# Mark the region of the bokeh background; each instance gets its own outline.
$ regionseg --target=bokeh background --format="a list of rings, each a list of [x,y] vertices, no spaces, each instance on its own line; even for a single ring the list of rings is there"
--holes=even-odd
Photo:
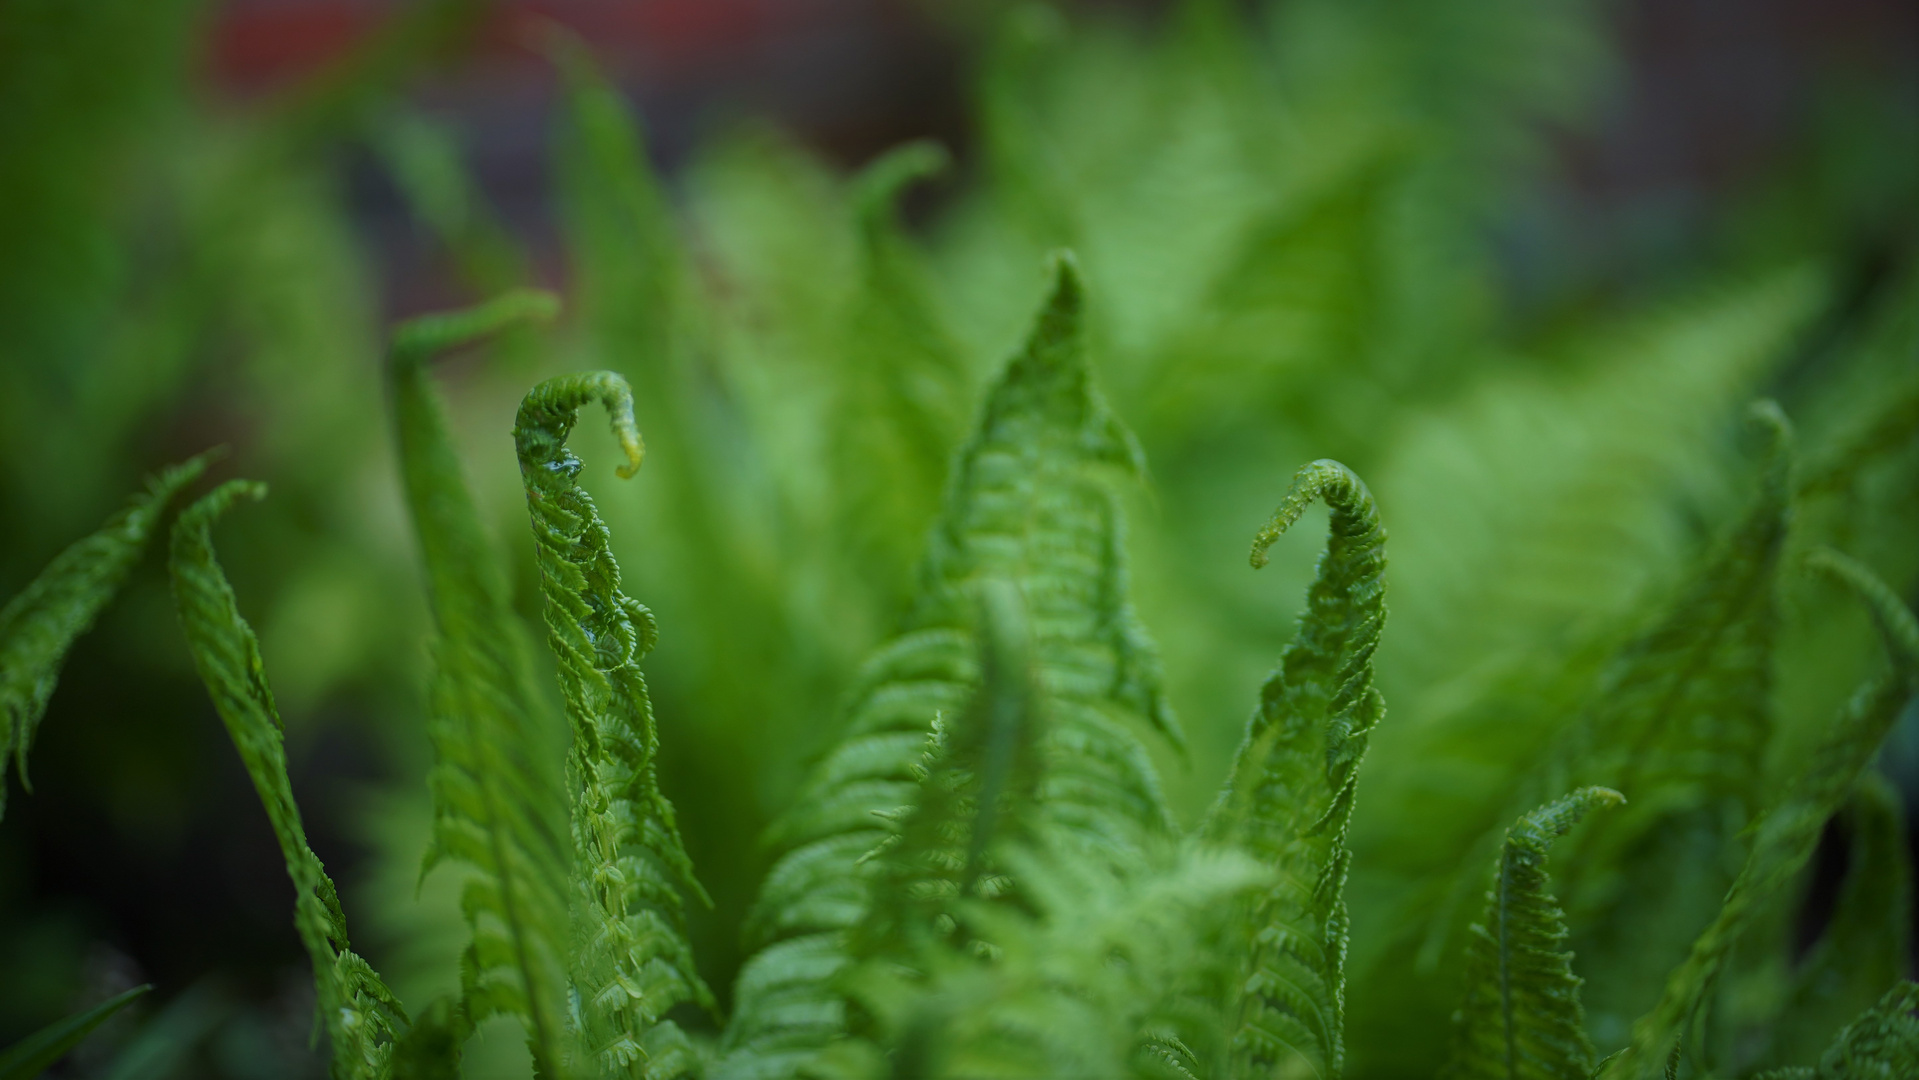
[[[638,481],[615,486],[596,432],[580,439],[635,594],[660,614],[664,641],[648,665],[665,739],[664,780],[716,909],[695,914],[696,947],[715,987],[730,986],[739,918],[767,861],[756,840],[832,731],[836,694],[899,612],[950,451],[1039,296],[1041,255],[1067,243],[1087,265],[1101,380],[1146,447],[1154,476],[1133,502],[1135,585],[1194,749],[1161,763],[1184,811],[1204,806],[1307,577],[1312,529],[1257,581],[1244,572],[1244,543],[1299,461],[1336,455],[1371,479],[1394,535],[1395,612],[1381,678],[1393,716],[1367,768],[1387,797],[1360,800],[1356,965],[1388,955],[1359,937],[1427,901],[1422,870],[1461,859],[1499,811],[1506,782],[1575,710],[1581,679],[1730,521],[1749,491],[1751,446],[1737,418],[1751,396],[1778,396],[1815,461],[1873,403],[1910,395],[1919,356],[1919,8],[1896,0],[1394,0],[1025,4],[896,0],[83,0],[9,0],[0,11],[0,590],[9,595],[162,464],[224,442],[223,473],[267,479],[273,498],[222,526],[222,549],[286,714],[295,790],[366,951],[410,1001],[451,983],[459,933],[447,881],[414,881],[425,834],[425,614],[388,440],[378,362],[392,322],[528,281],[556,289],[570,310],[555,334],[516,337],[445,367],[457,427],[526,612],[536,594],[507,431],[518,394],[546,373],[609,365],[635,381],[651,456]],[[74,651],[0,832],[0,1045],[112,989],[151,980],[181,1076],[307,1076],[311,994],[275,842],[180,643],[157,557]],[[1919,512],[1910,435],[1806,518],[1913,595]],[[1787,618],[1779,761],[1866,666],[1864,623],[1814,631],[1833,598],[1808,597]],[[869,164],[913,139],[942,146],[951,164],[886,207]],[[1822,853],[1798,932],[1809,938],[1847,861],[1838,831]],[[1919,806],[1919,732],[1909,716],[1884,765]],[[90,1076],[138,1029],[129,1015],[66,1067]],[[473,1067],[512,1074],[512,1039],[495,1038]],[[567,55],[589,56],[605,83],[562,79]],[[912,283],[907,300],[879,295],[875,277]]]

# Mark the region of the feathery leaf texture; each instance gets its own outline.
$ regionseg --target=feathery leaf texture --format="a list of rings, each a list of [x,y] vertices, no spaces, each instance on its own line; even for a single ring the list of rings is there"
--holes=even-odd
[[[918,597],[900,634],[871,658],[850,698],[842,740],[815,769],[795,808],[777,823],[772,838],[784,853],[769,874],[747,929],[748,943],[760,950],[742,971],[720,1076],[786,1076],[844,1027],[844,1004],[825,979],[846,964],[843,933],[864,917],[868,896],[857,863],[888,835],[883,816],[915,802],[916,769],[935,718],[964,710],[980,680],[975,642],[976,581],[997,578],[1023,596],[1035,686],[1047,721],[1040,751],[1039,816],[1080,843],[1119,852],[1173,832],[1170,814],[1137,731],[1151,729],[1179,744],[1178,729],[1161,687],[1157,658],[1130,604],[1114,476],[1142,470],[1139,448],[1093,388],[1085,354],[1083,285],[1070,254],[1054,257],[1051,293],[1028,339],[989,393],[974,434],[958,456],[922,570]]]
[[[627,461],[616,470],[622,478],[634,475],[643,457],[628,384],[616,373],[601,371],[556,377],[537,385],[521,403],[514,432],[538,556],[548,630],[571,728],[572,835],[576,882],[574,975],[588,1049],[604,1073],[662,1080],[691,1072],[697,1062],[694,1047],[665,1012],[685,1000],[713,1009],[713,996],[696,974],[684,926],[682,887],[704,899],[679,836],[672,807],[657,785],[657,732],[639,663],[657,635],[651,613],[623,593],[606,526],[576,479],[583,463],[565,445],[581,407],[596,400],[604,406]]]
[[[26,760],[69,647],[88,628],[124,582],[173,498],[201,474],[212,456],[211,452],[167,468],[148,482],[147,490],[134,498],[97,531],[65,548],[38,576],[0,610],[0,818],[4,818],[7,793],[5,770],[10,757],[24,790],[31,792]]]
[[[1385,707],[1373,681],[1373,661],[1386,615],[1383,584],[1385,535],[1371,495],[1359,477],[1337,462],[1319,459],[1300,468],[1285,499],[1255,538],[1250,560],[1255,568],[1265,565],[1267,550],[1313,500],[1323,498],[1331,509],[1329,536],[1296,636],[1264,687],[1226,782],[1203,827],[1210,840],[1239,845],[1278,871],[1277,881],[1255,904],[1244,980],[1237,989],[1238,1028],[1234,1038],[1235,1076],[1252,1076],[1304,1065],[1315,1076],[1337,1076],[1343,1065],[1344,964],[1348,923],[1344,894],[1349,858],[1346,837],[1355,791],[1355,771]]]
[[[1919,983],[1902,980],[1874,1005],[1845,1028],[1822,1056],[1813,1074],[1814,1080],[1895,1080],[1919,1074],[1919,1018],[1913,1014],[1919,1010]]]
[[[1523,816],[1509,831],[1488,892],[1484,916],[1473,928],[1465,964],[1466,997],[1456,1017],[1453,1057],[1441,1075],[1446,1080],[1588,1080],[1595,1058],[1579,999],[1580,980],[1573,974],[1564,916],[1550,892],[1545,863],[1552,842],[1569,831],[1592,808],[1619,805],[1624,797],[1609,789],[1588,786]]]
[[[1673,972],[1656,1007],[1634,1026],[1631,1046],[1606,1072],[1607,1077],[1649,1077],[1676,1050],[1686,1027],[1705,1009],[1729,954],[1757,915],[1787,887],[1814,851],[1826,821],[1841,808],[1902,709],[1919,687],[1919,621],[1868,568],[1837,552],[1821,550],[1809,557],[1809,564],[1852,590],[1873,614],[1892,660],[1891,669],[1863,685],[1841,710],[1825,737],[1812,751],[1777,802],[1755,826],[1747,860],[1713,923],[1698,937],[1685,961]]]
[[[0,1052],[0,1080],[33,1080],[71,1051],[102,1023],[152,989],[149,983],[132,988],[77,1014],[63,1018],[39,1030]]]
[[[239,613],[234,593],[215,556],[210,528],[235,500],[264,498],[265,484],[233,479],[182,511],[172,527],[169,568],[177,610],[197,669],[266,810],[296,892],[295,926],[314,966],[318,1006],[332,1046],[331,1076],[336,1080],[379,1080],[389,1075],[394,1040],[408,1025],[405,1010],[366,961],[351,950],[345,919],[334,885],[308,844],[288,778],[281,723],[253,631]]]
[[[1031,663],[1030,643],[1022,599],[1010,583],[990,579],[979,583],[979,686],[967,708],[952,719],[937,721],[919,774],[915,803],[901,810],[897,833],[879,844],[864,860],[873,865],[870,909],[852,934],[852,952],[859,957],[907,952],[917,939],[928,934],[940,915],[950,921],[952,902],[959,897],[998,895],[1005,888],[1002,877],[987,877],[997,844],[1024,838],[1043,770],[1038,748],[1043,729]]]
[[[887,1076],[908,1080],[987,1077],[1168,1078],[1191,1074],[1193,1055],[1166,1025],[1165,990],[1185,977],[1194,955],[1210,947],[1249,893],[1270,882],[1273,873],[1238,851],[1159,839],[1122,867],[1053,833],[1053,842],[1011,842],[1001,850],[1006,870],[1019,885],[1023,902],[1012,905],[983,897],[960,897],[952,909],[958,920],[993,945],[993,962],[927,937],[898,961],[861,964],[847,980],[852,993],[896,1046]]]
[[[438,638],[429,730],[436,758],[429,780],[434,794],[434,834],[421,874],[447,858],[476,871],[463,884],[461,905],[472,937],[462,960],[461,1022],[474,1025],[499,1012],[517,1017],[523,1024],[537,1075],[559,1078],[566,1053],[569,935],[567,881],[571,873],[566,800],[558,768],[559,742],[545,738],[505,584],[462,474],[426,364],[438,353],[521,322],[550,319],[558,304],[549,294],[519,290],[467,311],[416,318],[395,331],[389,364],[402,476],[425,567]]]

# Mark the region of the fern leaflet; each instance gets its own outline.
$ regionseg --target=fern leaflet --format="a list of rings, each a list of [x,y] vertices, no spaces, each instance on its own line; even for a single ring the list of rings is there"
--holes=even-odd
[[[67,547],[0,612],[0,818],[4,818],[7,790],[5,767],[10,757],[25,791],[32,792],[27,770],[27,757],[69,647],[88,628],[124,582],[173,498],[202,473],[213,454],[207,453],[171,467],[149,481],[148,488],[95,532]]]
[[[463,885],[461,905],[472,937],[462,960],[462,1023],[472,1026],[499,1012],[517,1017],[524,1026],[536,1075],[564,1076],[569,930],[565,882],[571,873],[562,780],[547,764],[556,759],[557,744],[544,737],[505,588],[457,459],[426,365],[439,352],[525,320],[551,318],[557,304],[547,293],[513,292],[472,310],[412,320],[394,334],[390,364],[402,476],[428,579],[431,604],[438,631],[430,729],[436,760],[429,779],[434,795],[434,831],[421,874],[449,857],[477,871]]]
[[[1902,980],[1874,1005],[1845,1028],[1823,1055],[1812,1075],[1817,1080],[1887,1080],[1919,1074],[1919,1019],[1912,1014],[1919,1009],[1919,983]]]
[[[212,525],[237,498],[263,499],[266,485],[248,481],[228,481],[183,511],[173,525],[169,568],[177,610],[198,671],[266,809],[296,891],[295,925],[314,966],[319,1011],[332,1045],[331,1074],[335,1080],[383,1080],[389,1073],[394,1040],[407,1026],[405,1010],[366,961],[352,951],[336,888],[308,844],[288,778],[281,724],[252,629],[238,612],[235,596],[215,556],[210,534]]]
[[[1315,498],[1324,498],[1331,510],[1329,538],[1296,636],[1265,686],[1225,785],[1204,826],[1208,838],[1241,846],[1278,871],[1277,881],[1256,903],[1248,936],[1249,953],[1244,978],[1235,995],[1238,1026],[1234,1041],[1235,1075],[1249,1077],[1302,1066],[1321,1077],[1337,1075],[1343,1066],[1344,961],[1348,939],[1344,889],[1349,858],[1345,839],[1355,791],[1355,770],[1385,706],[1373,683],[1372,663],[1386,615],[1383,580],[1385,535],[1370,493],[1360,479],[1338,462],[1319,460],[1300,468],[1287,495],[1253,544],[1252,566],[1264,566],[1267,550]]]
[[[657,738],[650,702],[638,662],[653,645],[656,631],[651,613],[623,593],[606,526],[576,479],[582,463],[564,445],[584,404],[600,401],[628,461],[617,470],[622,477],[633,476],[643,457],[629,387],[619,375],[604,371],[557,377],[535,387],[521,403],[514,431],[538,556],[549,636],[572,729],[573,856],[582,895],[577,898],[574,967],[588,1045],[604,1073],[660,1080],[693,1072],[697,1052],[666,1010],[689,999],[711,1010],[714,999],[696,973],[684,930],[681,887],[704,899],[680,840],[672,807],[660,790],[656,774]]]
[[[1573,974],[1564,916],[1551,895],[1544,866],[1549,847],[1593,808],[1618,805],[1624,798],[1608,788],[1582,788],[1524,816],[1508,831],[1481,922],[1474,925],[1466,959],[1466,996],[1455,1018],[1456,1032],[1452,1059],[1441,1077],[1449,1080],[1586,1080],[1592,1073],[1594,1055],[1579,1000],[1580,980]]]

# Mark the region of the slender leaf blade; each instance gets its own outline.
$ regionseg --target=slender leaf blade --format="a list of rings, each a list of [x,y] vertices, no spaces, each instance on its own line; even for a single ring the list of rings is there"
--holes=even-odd
[[[351,950],[344,913],[334,885],[308,844],[288,776],[281,723],[261,660],[257,638],[238,610],[235,596],[216,558],[210,535],[213,523],[239,498],[258,500],[266,495],[265,484],[233,479],[185,509],[174,522],[171,539],[170,573],[177,610],[197,669],[266,810],[296,892],[295,926],[313,964],[321,1019],[330,1038],[334,1080],[384,1080],[394,1039],[408,1023],[403,1007],[369,965]]]
[[[10,757],[24,789],[31,792],[26,760],[69,648],[92,624],[125,581],[172,500],[202,473],[215,453],[209,452],[168,468],[149,481],[148,488],[95,532],[67,548],[0,611],[0,764],[0,818],[4,818],[7,784],[3,772]]]
[[[63,1057],[110,1017],[152,989],[151,984],[133,987],[93,1007],[48,1025],[0,1053],[0,1080],[32,1080]]]

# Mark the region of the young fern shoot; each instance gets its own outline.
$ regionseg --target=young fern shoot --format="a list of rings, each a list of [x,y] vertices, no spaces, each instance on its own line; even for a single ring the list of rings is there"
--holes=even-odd
[[[626,460],[617,475],[631,477],[642,463],[641,441],[633,420],[631,390],[618,374],[601,371],[558,377],[537,385],[521,403],[514,432],[540,567],[547,625],[573,737],[569,766],[573,788],[572,835],[576,883],[573,968],[587,1048],[602,1075],[664,1080],[697,1072],[700,1060],[689,1039],[665,1013],[686,1000],[713,1010],[713,997],[696,973],[686,936],[680,889],[704,899],[680,840],[672,807],[660,790],[656,776],[657,734],[639,662],[655,641],[652,615],[623,592],[607,529],[577,478],[583,463],[565,447],[581,407],[596,400],[606,409]]]
[[[1588,1080],[1593,1070],[1594,1054],[1579,999],[1580,980],[1573,974],[1564,915],[1550,893],[1544,865],[1551,842],[1568,832],[1591,808],[1618,806],[1624,797],[1609,789],[1589,786],[1523,816],[1508,832],[1480,922],[1474,925],[1466,959],[1466,996],[1455,1018],[1454,1050],[1441,1080]]]
[[[567,1009],[570,930],[566,884],[572,873],[565,795],[557,765],[561,748],[545,729],[496,557],[463,476],[427,366],[437,354],[520,322],[550,320],[558,304],[549,294],[519,290],[467,311],[415,319],[394,334],[389,365],[402,479],[421,551],[437,635],[429,730],[436,758],[429,778],[434,798],[433,839],[422,863],[421,876],[443,861],[454,860],[474,871],[463,883],[461,905],[471,937],[461,965],[462,986],[455,1046],[473,1026],[498,1013],[521,1020],[536,1075],[560,1078],[569,1055]]]
[[[1385,536],[1370,492],[1359,478],[1338,462],[1320,459],[1300,468],[1286,497],[1254,541],[1250,560],[1255,568],[1265,565],[1267,550],[1313,500],[1323,498],[1331,510],[1329,536],[1296,636],[1265,686],[1223,788],[1201,833],[1213,842],[1237,845],[1279,874],[1256,902],[1242,940],[1247,948],[1245,968],[1234,996],[1233,1076],[1251,1078],[1304,1067],[1308,1075],[1337,1076],[1343,1067],[1344,962],[1348,940],[1344,889],[1350,855],[1346,844],[1357,766],[1385,706],[1372,681],[1372,663],[1386,615],[1384,598]]]
[[[221,486],[182,512],[174,523],[171,539],[170,572],[177,609],[196,667],[267,812],[296,891],[295,926],[313,964],[320,1016],[331,1043],[332,1080],[386,1080],[396,1039],[407,1030],[406,1011],[366,961],[352,951],[336,888],[309,846],[288,777],[281,722],[265,674],[256,637],[238,610],[235,596],[214,554],[210,527],[238,498],[263,499],[266,485],[236,479]]]

